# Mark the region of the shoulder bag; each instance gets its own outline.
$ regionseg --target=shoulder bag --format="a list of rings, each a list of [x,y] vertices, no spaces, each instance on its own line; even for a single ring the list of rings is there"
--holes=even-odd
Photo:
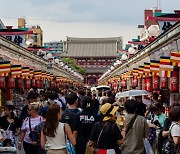
[[[89,141],[86,146],[86,149],[85,154],[95,154],[96,153],[96,149],[95,144],[91,141]],[[97,140],[96,147],[98,145],[101,135],[104,129],[107,124],[108,123],[106,123],[101,130]]]
[[[138,115],[135,115],[127,125],[126,128],[126,136],[132,127]]]

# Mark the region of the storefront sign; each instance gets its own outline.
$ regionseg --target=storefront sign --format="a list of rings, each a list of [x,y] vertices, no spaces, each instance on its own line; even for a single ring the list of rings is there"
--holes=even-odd
[[[25,35],[4,35],[4,37],[5,37],[9,40],[19,45],[24,47],[25,45],[24,40],[25,42]]]

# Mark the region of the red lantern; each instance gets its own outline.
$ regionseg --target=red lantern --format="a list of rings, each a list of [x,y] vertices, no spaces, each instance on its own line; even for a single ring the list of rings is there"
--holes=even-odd
[[[132,87],[137,87],[138,85],[138,79],[136,78],[132,78]]]
[[[0,76],[0,88],[5,88],[5,77],[4,76]]]
[[[26,79],[25,82],[25,87],[26,89],[30,89],[31,87],[31,80],[30,79]]]
[[[36,87],[36,80],[34,79],[32,79],[32,87]]]
[[[140,77],[138,80],[138,89],[142,89],[142,79]]]
[[[146,78],[146,90],[148,91],[152,91],[152,78]]]
[[[8,87],[11,88],[15,88],[15,78],[11,77],[9,77],[8,83]]]
[[[142,78],[142,88],[143,90],[147,90],[146,87],[147,87],[146,82],[146,78]]]
[[[168,78],[166,77],[161,77],[160,82],[160,86],[161,88],[165,88],[168,89]]]
[[[177,92],[178,94],[179,90],[179,70],[177,69],[178,70],[174,70],[172,73],[172,77],[170,79],[170,91],[176,93]]]
[[[51,86],[52,88],[56,86],[55,85],[54,81],[51,81]]]
[[[22,78],[18,78],[17,83],[18,84],[17,87],[21,89],[23,89],[24,85],[23,80]]]
[[[38,88],[42,88],[42,80],[36,80],[36,87]]]
[[[153,81],[153,90],[158,90],[159,88],[159,83],[160,81],[159,76],[155,75],[155,77],[154,75],[152,79]]]
[[[121,87],[126,87],[126,80],[121,80]]]

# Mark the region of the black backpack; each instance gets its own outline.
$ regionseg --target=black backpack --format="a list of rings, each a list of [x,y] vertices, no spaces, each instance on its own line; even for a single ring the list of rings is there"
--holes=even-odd
[[[59,121],[63,123],[68,123],[73,131],[73,123],[75,119],[76,114],[81,111],[77,110],[79,109],[68,109],[68,108],[64,110],[62,116],[61,120]]]

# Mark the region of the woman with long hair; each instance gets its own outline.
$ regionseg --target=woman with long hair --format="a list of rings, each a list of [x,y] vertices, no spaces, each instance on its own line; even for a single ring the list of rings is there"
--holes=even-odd
[[[41,133],[41,147],[44,148],[46,143],[48,147],[47,154],[66,154],[66,134],[67,136],[67,137],[74,146],[76,143],[75,139],[73,135],[70,127],[68,124],[64,124],[58,121],[60,120],[62,115],[62,111],[59,105],[55,104],[51,104],[49,108],[47,114],[45,123],[43,129]]]
[[[21,150],[22,142],[23,140],[23,145],[25,153],[26,154],[37,154],[38,152],[38,140],[33,140],[36,138],[32,138],[30,134],[33,134],[30,132],[34,132],[34,130],[35,126],[39,124],[41,121],[42,123],[43,118],[42,117],[38,115],[39,107],[39,102],[33,102],[28,105],[28,111],[29,117],[28,117],[25,119],[21,128],[21,134],[18,145],[18,149]]]

